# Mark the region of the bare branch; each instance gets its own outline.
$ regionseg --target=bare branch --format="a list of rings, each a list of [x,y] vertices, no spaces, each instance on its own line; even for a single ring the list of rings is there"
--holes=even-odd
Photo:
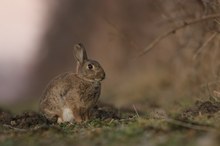
[[[144,55],[150,51],[162,40],[168,36],[175,33],[176,32],[190,25],[197,24],[195,23],[200,23],[200,22],[212,19],[219,17],[220,17],[220,13],[216,13],[218,14],[213,14],[201,17],[201,18],[194,19],[187,22],[187,21],[182,24],[183,25],[177,26],[177,27],[167,31],[163,33],[156,38],[136,57],[140,57]]]
[[[174,125],[175,125],[187,128],[196,130],[201,131],[212,132],[220,134],[218,133],[220,133],[217,129],[210,127],[205,126],[195,125],[188,123],[173,119],[168,119],[170,118],[166,119],[165,120],[165,121]]]
[[[14,130],[14,131],[21,132],[35,131],[42,128],[46,128],[49,126],[45,125],[36,126],[33,128],[28,128],[26,129],[14,127],[10,125],[6,124],[3,124],[3,127]],[[53,125],[52,127],[54,127]]]
[[[202,51],[208,44],[210,42],[215,38],[218,33],[216,32],[214,32],[211,36],[207,38],[207,40],[200,46],[202,47],[199,47],[193,57],[193,60],[195,60]]]
[[[133,107],[133,108],[138,118],[139,117],[140,117],[136,108],[134,104]]]
[[[138,49],[139,48],[137,43],[135,41],[128,37],[130,36],[125,32],[121,31],[121,30],[117,25],[113,23],[108,19],[106,17],[102,17],[109,26],[111,26],[111,28],[115,30],[119,35],[119,38],[120,36],[122,40],[123,39],[127,41],[130,45],[136,49]]]

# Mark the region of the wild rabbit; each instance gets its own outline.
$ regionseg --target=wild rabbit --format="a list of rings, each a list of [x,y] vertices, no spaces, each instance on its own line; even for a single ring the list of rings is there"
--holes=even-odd
[[[78,44],[74,46],[73,54],[77,61],[76,73],[69,72],[60,75],[55,78],[50,82],[45,91],[40,101],[40,110],[44,116],[50,120],[56,118],[58,123],[69,122],[74,122],[72,121],[80,122],[85,121],[89,119],[91,115],[91,109],[95,106],[100,95],[101,89],[101,82],[105,77],[105,73],[103,69],[100,64],[96,61],[88,59],[86,51],[82,44]]]

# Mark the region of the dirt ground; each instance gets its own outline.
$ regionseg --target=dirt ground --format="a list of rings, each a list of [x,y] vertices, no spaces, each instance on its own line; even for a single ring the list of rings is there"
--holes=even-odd
[[[40,113],[32,111],[24,112],[18,115],[15,115],[6,110],[2,109],[0,111],[0,144],[3,145],[154,145],[188,145],[198,145],[202,144],[206,146],[217,145],[219,144],[220,132],[220,125],[218,121],[220,120],[220,103],[215,101],[200,101],[186,109],[179,109],[172,113],[166,112],[165,110],[157,108],[147,112],[139,111],[135,109],[131,111],[128,109],[120,109],[120,110],[106,104],[99,105],[94,110],[94,118],[89,121],[80,124],[74,123],[73,124],[67,123],[58,125],[52,121],[49,121],[40,114]]]

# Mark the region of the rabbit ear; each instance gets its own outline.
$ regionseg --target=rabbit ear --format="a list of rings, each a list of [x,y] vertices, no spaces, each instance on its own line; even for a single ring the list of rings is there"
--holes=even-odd
[[[74,47],[74,51],[73,49],[74,56],[79,64],[83,64],[84,61],[88,59],[87,56],[87,55],[86,51],[84,47],[80,42],[78,45],[77,43]]]

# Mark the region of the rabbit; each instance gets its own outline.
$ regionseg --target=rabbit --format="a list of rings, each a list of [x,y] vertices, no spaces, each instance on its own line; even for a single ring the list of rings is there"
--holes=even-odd
[[[86,51],[83,45],[79,43],[75,45],[73,50],[74,56],[77,62],[76,73],[70,72],[64,73],[56,77],[49,83],[40,100],[40,111],[47,119],[51,120],[55,118],[57,123],[71,122],[75,122],[80,123],[80,122],[89,120],[91,117],[91,112],[93,108],[96,104],[100,96],[101,90],[101,81],[105,79],[105,72],[101,65],[96,61],[88,59]]]

